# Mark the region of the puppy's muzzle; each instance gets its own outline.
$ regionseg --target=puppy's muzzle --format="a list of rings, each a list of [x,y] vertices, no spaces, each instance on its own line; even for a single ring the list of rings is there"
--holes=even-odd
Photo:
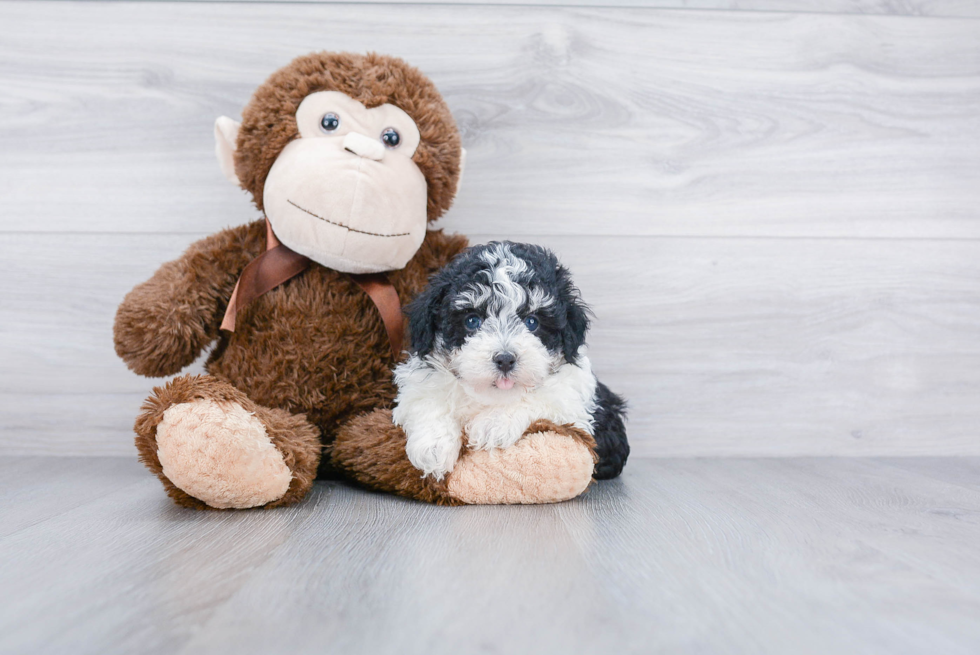
[[[512,370],[513,370],[516,365],[516,359],[515,355],[509,352],[497,353],[493,358],[493,361],[499,371],[505,375]]]

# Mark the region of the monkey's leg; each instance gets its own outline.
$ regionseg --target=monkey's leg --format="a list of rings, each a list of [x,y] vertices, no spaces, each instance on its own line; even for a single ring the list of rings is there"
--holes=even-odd
[[[453,497],[447,490],[445,481],[439,482],[430,477],[423,478],[422,473],[411,464],[406,454],[406,438],[403,430],[392,422],[391,410],[379,410],[356,416],[341,427],[332,445],[327,447],[327,452],[335,468],[365,487],[441,505],[458,505],[464,503]]]
[[[273,507],[297,502],[306,495],[315,477],[321,450],[319,431],[302,416],[257,405],[236,387],[207,375],[178,377],[163,387],[158,387],[144,403],[135,425],[137,448],[142,462],[159,477],[171,498],[180,505],[196,508],[226,508]]]
[[[559,502],[573,498],[584,492],[591,482],[595,460],[595,441],[584,431],[543,421],[534,423],[516,444],[504,450],[475,451],[464,448],[452,472],[441,483],[423,475],[409,461],[405,452],[406,439],[403,431],[392,423],[390,410],[377,410],[353,419],[339,430],[330,453],[334,466],[364,486],[428,502],[446,505],[473,504],[529,504]]]

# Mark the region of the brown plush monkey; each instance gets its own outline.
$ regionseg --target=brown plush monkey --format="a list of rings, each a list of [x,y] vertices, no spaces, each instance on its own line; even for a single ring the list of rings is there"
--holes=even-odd
[[[215,127],[219,163],[227,177],[249,192],[267,218],[204,238],[127,295],[117,313],[114,330],[116,352],[134,372],[148,376],[175,375],[217,340],[206,365],[207,375],[177,377],[147,398],[135,426],[140,457],[179,505],[200,508],[272,507],[301,501],[317,476],[341,476],[369,487],[441,504],[551,502],[579,495],[591,482],[595,443],[589,435],[574,429],[538,421],[516,445],[502,452],[467,452],[446,480],[423,479],[405,456],[405,436],[392,423],[388,409],[395,395],[391,371],[395,362],[401,323],[387,315],[363,276],[386,274],[379,286],[405,306],[424,286],[428,277],[468,245],[465,238],[426,228],[449,208],[459,184],[463,153],[453,117],[430,79],[397,58],[372,54],[320,53],[299,57],[260,86],[243,112],[242,125],[222,116]]]

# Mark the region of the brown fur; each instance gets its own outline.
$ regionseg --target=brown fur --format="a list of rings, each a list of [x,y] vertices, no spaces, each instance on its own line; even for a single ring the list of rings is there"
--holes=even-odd
[[[366,487],[441,505],[458,505],[462,503],[449,495],[445,484],[430,477],[423,478],[420,471],[413,466],[407,457],[405,448],[406,438],[402,429],[392,424],[391,410],[379,410],[354,418],[340,429],[329,453],[335,467]]]
[[[256,300],[239,313],[235,333],[225,333],[207,365],[208,373],[234,384],[259,404],[305,414],[321,431],[325,443],[331,442],[338,427],[352,417],[375,408],[390,406],[396,393],[390,372],[395,363],[382,319],[368,296],[346,275],[314,264],[307,272]],[[467,245],[462,237],[447,237],[440,231],[430,231],[419,251],[404,269],[388,274],[404,306],[424,288],[428,277]]]
[[[382,321],[370,299],[347,275],[314,264],[304,274],[261,296],[238,313],[236,331],[223,334],[218,326],[242,269],[265,249],[266,236],[264,220],[218,232],[192,245],[180,259],[163,265],[152,278],[129,292],[118,310],[114,327],[115,350],[134,372],[151,376],[173,375],[195,360],[204,348],[218,340],[205,367],[210,376],[177,378],[148,399],[136,424],[137,443],[142,461],[162,479],[168,492],[180,505],[203,506],[164,478],[156,451],[155,432],[165,410],[172,404],[198,398],[237,402],[259,418],[295,476],[286,496],[271,505],[294,502],[306,494],[319,454],[317,437],[329,445],[339,427],[358,414],[390,405],[396,393],[390,376],[394,361]],[[261,210],[263,185],[270,168],[287,143],[298,136],[294,113],[305,96],[316,91],[340,91],[370,107],[390,102],[410,114],[420,130],[421,142],[413,158],[427,181],[429,221],[448,210],[458,184],[461,147],[458,132],[448,108],[431,81],[400,59],[374,54],[317,53],[297,58],[260,86],[244,111],[235,157],[236,174]],[[404,269],[388,274],[404,306],[422,290],[429,276],[467,246],[465,238],[430,230],[418,252]],[[317,442],[317,456],[311,455],[312,444]],[[329,460],[323,473],[331,473]]]
[[[598,457],[595,452],[597,445],[594,437],[583,430],[570,424],[558,425],[546,419],[539,419],[532,423],[527,429],[524,434],[530,434],[546,432],[550,432],[571,438],[583,444],[592,452],[594,461],[598,462]]]
[[[381,318],[367,295],[345,274],[314,264],[303,274],[266,293],[239,311],[234,333],[221,333],[219,326],[235,284],[244,267],[265,249],[266,229],[262,220],[219,232],[192,245],[178,260],[163,265],[151,279],[135,288],[123,299],[114,324],[115,350],[133,371],[148,376],[173,375],[195,360],[205,347],[218,340],[206,364],[207,376],[182,376],[161,387],[145,402],[135,425],[140,460],[162,480],[168,494],[179,504],[200,509],[207,506],[179,489],[165,477],[157,454],[156,431],[166,409],[175,404],[200,399],[237,403],[257,417],[294,475],[286,494],[268,507],[299,501],[311,486],[319,460],[322,474],[338,472],[365,485],[435,503],[458,504],[441,483],[423,480],[404,455],[404,436],[391,424],[389,408],[396,394],[390,371],[395,363]],[[236,173],[260,209],[267,172],[288,142],[298,136],[294,113],[305,95],[322,90],[339,90],[370,107],[390,102],[408,113],[420,128],[421,143],[413,158],[428,182],[428,220],[434,220],[450,206],[459,180],[460,140],[454,121],[435,86],[417,70],[392,56],[321,53],[298,58],[261,85],[244,111],[235,158]],[[428,277],[466,247],[466,238],[431,230],[406,268],[388,274],[404,306],[424,288]],[[321,444],[331,456],[320,458]]]
[[[236,332],[222,334],[206,365],[207,372],[259,406],[303,415],[319,429],[325,443],[331,442],[338,426],[357,415],[378,407],[390,406],[396,393],[390,376],[394,361],[382,320],[369,297],[347,275],[313,264],[307,272],[260,297],[239,313]],[[155,276],[129,293],[118,310],[114,331],[117,351],[133,371],[149,375],[170,375],[193,361],[204,347],[219,335],[219,324],[240,269],[264,247],[265,222],[258,221],[207,237],[191,246],[179,260],[163,265]],[[405,268],[388,274],[404,306],[422,290],[429,276],[467,246],[466,238],[429,230],[420,249]],[[160,415],[151,397],[144,411]]]
[[[251,193],[257,208],[263,209],[262,193],[269,170],[283,148],[298,135],[295,113],[303,99],[311,93],[322,91],[340,91],[370,108],[391,103],[403,110],[414,120],[420,131],[421,142],[413,158],[428,183],[428,219],[433,222],[450,207],[458,185],[461,148],[460,138],[450,111],[434,84],[422,73],[399,58],[371,53],[366,55],[322,52],[299,57],[275,73],[257,89],[243,113],[235,158],[236,173],[243,188]]]
[[[219,336],[219,326],[233,288],[243,268],[266,248],[265,221],[258,221],[251,224],[224,230],[192,244],[179,259],[165,264],[147,281],[135,287],[124,299],[117,311],[114,329],[114,343],[116,352],[129,368],[140,375],[159,377],[175,374],[195,360],[202,350]]]
[[[450,494],[447,484],[453,473],[443,481],[437,481],[430,477],[423,478],[420,471],[413,466],[406,456],[406,436],[401,428],[393,424],[390,410],[381,409],[356,417],[340,428],[327,456],[332,458],[334,466],[352,479],[369,488],[442,505],[460,505],[464,503]],[[595,439],[586,432],[571,425],[557,425],[547,420],[538,420],[527,429],[525,434],[550,433],[569,438],[585,446],[592,455],[593,462],[597,461]],[[460,456],[461,463],[471,452],[464,448]]]
[[[266,408],[255,404],[244,393],[227,383],[206,375],[177,377],[162,387],[157,387],[143,405],[134,427],[139,458],[162,482],[168,495],[179,505],[199,509],[209,509],[207,505],[176,487],[163,473],[163,469],[158,457],[156,440],[157,428],[166,410],[173,405],[200,399],[208,399],[223,403],[236,403],[255,415],[264,425],[269,436],[293,474],[288,490],[283,497],[264,506],[273,507],[294,503],[305,496],[315,479],[321,452],[318,430],[301,415],[293,415],[283,410]]]

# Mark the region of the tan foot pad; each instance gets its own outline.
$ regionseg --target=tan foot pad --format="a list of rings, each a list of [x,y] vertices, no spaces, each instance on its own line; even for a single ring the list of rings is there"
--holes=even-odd
[[[551,432],[541,432],[527,435],[508,449],[468,451],[457,463],[447,481],[448,490],[451,495],[469,504],[531,504],[559,502],[573,498],[583,493],[591,483],[594,464],[592,454],[586,446],[571,438]]]
[[[165,475],[172,483],[188,494],[215,508],[246,508],[260,506],[281,498],[287,491],[293,474],[271,441],[262,422],[236,403],[217,403],[211,400],[203,399],[175,405],[166,410],[157,429],[158,456]]]

